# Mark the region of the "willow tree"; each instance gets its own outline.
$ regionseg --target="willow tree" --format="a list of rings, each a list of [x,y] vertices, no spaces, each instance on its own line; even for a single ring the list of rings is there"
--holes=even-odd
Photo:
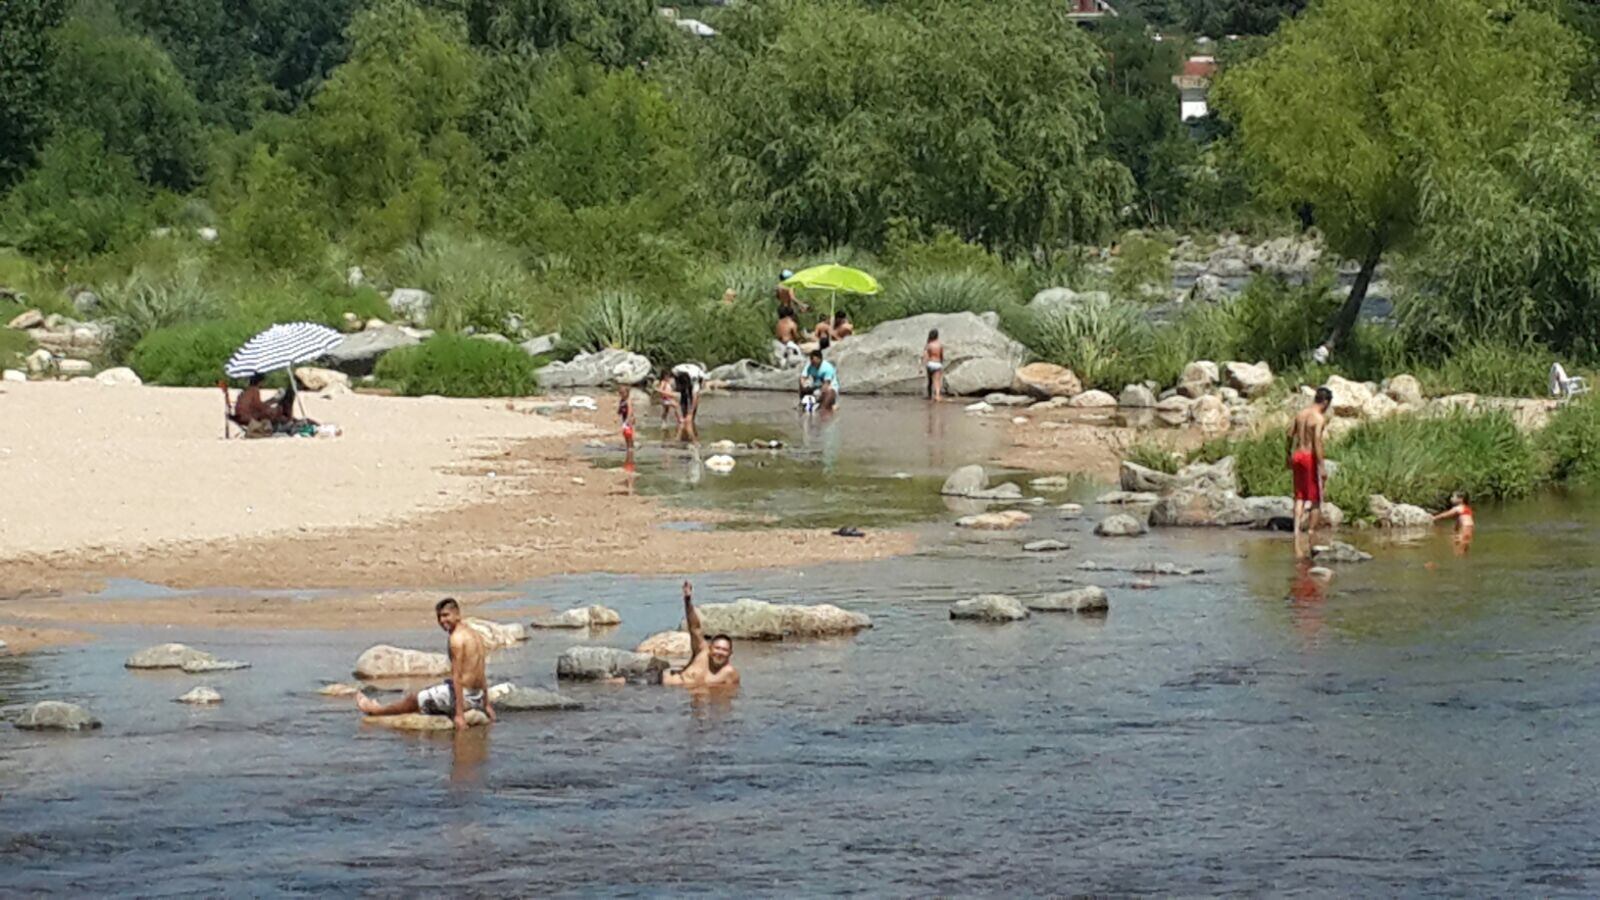
[[[1373,274],[1385,254],[1415,246],[1440,211],[1469,215],[1446,195],[1468,186],[1462,174],[1542,156],[1550,122],[1570,120],[1569,80],[1581,56],[1581,43],[1542,3],[1513,0],[1324,0],[1286,24],[1268,51],[1222,76],[1217,91],[1217,104],[1236,126],[1235,141],[1255,179],[1259,196],[1285,209],[1309,203],[1332,251],[1361,262],[1351,294],[1329,323],[1325,347],[1334,347],[1353,328]]]
[[[1096,151],[1104,130],[1094,78],[1102,57],[1054,0],[994,0],[975,15],[970,7],[931,0],[911,0],[874,7],[852,2],[775,2],[718,19],[723,35],[689,73],[707,101],[706,156],[721,166],[719,181],[750,206],[765,226],[800,244],[880,247],[892,220],[914,221],[930,231],[942,229],[1009,255],[1098,238],[1131,196],[1131,179],[1123,166]]]

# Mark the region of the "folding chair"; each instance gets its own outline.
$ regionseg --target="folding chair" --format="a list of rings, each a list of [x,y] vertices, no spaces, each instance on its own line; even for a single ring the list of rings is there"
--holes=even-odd
[[[1587,393],[1589,388],[1584,378],[1580,376],[1568,376],[1561,364],[1557,362],[1552,364],[1549,374],[1549,384],[1551,396],[1567,401],[1580,394]]]

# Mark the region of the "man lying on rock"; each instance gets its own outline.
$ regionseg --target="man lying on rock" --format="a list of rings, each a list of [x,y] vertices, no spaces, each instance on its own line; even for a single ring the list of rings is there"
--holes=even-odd
[[[708,644],[704,636],[701,622],[692,600],[692,585],[686,581],[683,585],[683,597],[685,612],[685,625],[690,637],[691,647],[690,662],[681,669],[662,673],[662,684],[694,688],[709,687],[737,687],[740,682],[739,672],[731,663],[733,649],[732,640],[727,634],[714,635]]]
[[[444,682],[419,692],[410,693],[394,703],[382,705],[359,692],[356,697],[358,708],[368,716],[386,716],[421,712],[425,714],[453,716],[456,730],[468,728],[465,716],[469,709],[482,712],[490,722],[495,721],[495,713],[487,692],[485,665],[487,653],[482,640],[471,627],[463,625],[461,611],[456,600],[447,597],[436,605],[436,618],[441,628],[448,634],[448,651],[451,663],[451,677]]]

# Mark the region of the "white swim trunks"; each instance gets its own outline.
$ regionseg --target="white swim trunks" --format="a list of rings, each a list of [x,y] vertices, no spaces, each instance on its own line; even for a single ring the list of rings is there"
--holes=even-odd
[[[944,363],[937,361],[930,361],[926,363],[927,372],[940,372],[944,367]]]
[[[455,712],[454,685],[448,678],[445,682],[426,689],[418,693],[417,698],[420,711],[427,714],[453,716]],[[465,705],[467,709],[475,709],[485,712],[485,696],[482,690],[464,692]]]

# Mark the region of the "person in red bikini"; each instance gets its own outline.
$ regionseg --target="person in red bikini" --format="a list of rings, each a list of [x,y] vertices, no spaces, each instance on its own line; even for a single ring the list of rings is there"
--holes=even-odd
[[[1474,514],[1466,493],[1459,491],[1452,494],[1450,508],[1433,516],[1435,522],[1455,517],[1457,530],[1463,532],[1471,532],[1475,526]]]
[[[1323,493],[1324,469],[1324,439],[1327,422],[1327,413],[1332,401],[1332,392],[1323,386],[1315,392],[1313,404],[1296,415],[1288,431],[1286,445],[1286,463],[1293,476],[1293,509],[1296,552],[1303,555],[1301,541],[1303,517],[1308,523],[1305,531],[1308,536],[1314,533],[1320,524],[1320,510]]]

